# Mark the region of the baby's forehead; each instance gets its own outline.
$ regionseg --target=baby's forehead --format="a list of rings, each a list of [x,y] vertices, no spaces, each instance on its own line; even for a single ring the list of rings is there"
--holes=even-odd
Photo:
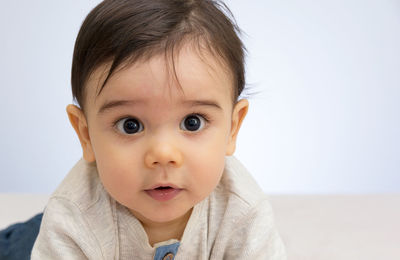
[[[177,91],[184,97],[187,95],[191,97],[200,95],[205,96],[212,96],[215,91],[207,85],[212,85],[216,88],[223,86],[225,95],[233,98],[234,92],[234,87],[233,76],[227,65],[219,58],[217,58],[209,52],[203,51],[201,52],[191,46],[185,46],[173,55],[166,53],[159,53],[155,55],[134,60],[129,60],[121,64],[107,79],[112,63],[111,61],[98,66],[90,76],[87,86],[90,98],[96,100],[102,96],[104,92],[108,94],[121,95],[126,95],[130,88],[120,86],[129,86],[134,85],[137,95],[145,93],[149,96],[155,96],[161,91]],[[150,88],[149,85],[157,85],[159,88]],[[192,87],[196,84],[197,88]],[[107,78],[106,85],[104,83]]]

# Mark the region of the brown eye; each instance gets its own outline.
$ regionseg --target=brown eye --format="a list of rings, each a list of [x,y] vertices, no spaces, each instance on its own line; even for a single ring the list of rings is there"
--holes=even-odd
[[[196,114],[193,114],[188,116],[182,121],[180,126],[182,130],[191,131],[193,132],[198,131],[204,127],[205,123],[205,119],[201,116]]]
[[[139,132],[143,130],[143,126],[142,125],[137,119],[133,118],[125,118],[118,121],[116,126],[119,131],[125,134],[134,134]]]

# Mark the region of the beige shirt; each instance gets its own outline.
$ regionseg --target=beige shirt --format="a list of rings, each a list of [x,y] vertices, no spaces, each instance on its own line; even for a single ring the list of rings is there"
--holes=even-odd
[[[178,240],[170,240],[155,244],[153,247],[149,244],[147,236],[140,222],[123,206],[110,197],[104,188],[99,178],[95,164],[90,164],[81,159],[72,169],[51,197],[45,210],[39,234],[32,251],[32,259],[153,259],[158,246],[176,243]],[[221,181],[213,192],[205,199],[196,205],[193,210],[182,237],[175,259],[217,259],[264,259],[275,260],[286,259],[284,247],[280,237],[275,227],[272,209],[264,193],[251,176],[238,160],[231,156],[226,158],[225,168]]]

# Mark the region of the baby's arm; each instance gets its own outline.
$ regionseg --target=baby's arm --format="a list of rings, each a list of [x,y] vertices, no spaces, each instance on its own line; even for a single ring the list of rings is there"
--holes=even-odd
[[[230,238],[230,240],[224,254],[224,259],[232,259],[277,260],[282,260],[286,259],[286,255],[284,246],[279,234],[275,226],[272,208],[267,200],[261,202],[244,217],[234,225],[234,230]]]
[[[46,207],[39,234],[33,248],[31,258],[32,260],[41,259],[104,259],[104,258],[94,236],[82,215],[78,207],[62,198],[56,198],[52,197]]]

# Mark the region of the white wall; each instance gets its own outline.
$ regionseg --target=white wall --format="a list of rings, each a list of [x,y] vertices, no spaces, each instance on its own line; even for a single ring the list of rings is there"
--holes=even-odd
[[[400,4],[397,0],[339,1],[253,1],[231,0],[226,3],[231,7],[239,24],[247,34],[244,39],[249,51],[247,73],[249,85],[262,92],[251,99],[250,111],[240,134],[237,155],[251,171],[267,193],[337,193],[400,192]],[[0,19],[0,96],[0,151],[1,157],[0,192],[26,192],[51,193],[81,154],[80,146],[65,114],[65,106],[72,101],[70,90],[70,71],[73,46],[79,27],[85,16],[99,1],[84,1],[23,0],[19,1],[3,1]]]

